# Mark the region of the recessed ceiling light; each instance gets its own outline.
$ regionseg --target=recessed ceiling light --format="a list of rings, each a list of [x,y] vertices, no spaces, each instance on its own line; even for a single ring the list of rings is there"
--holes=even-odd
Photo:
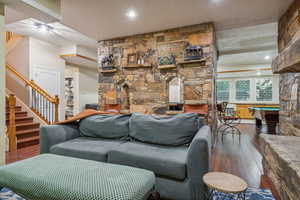
[[[126,14],[127,17],[131,19],[133,19],[137,17],[137,15],[135,11],[133,10],[129,10]]]
[[[258,71],[257,70],[256,75],[260,76],[262,74],[260,73],[262,72]]]
[[[218,4],[216,3],[220,3],[224,0],[210,0],[213,2],[211,3]]]
[[[264,59],[266,60],[270,60],[272,58],[269,56],[265,56]]]

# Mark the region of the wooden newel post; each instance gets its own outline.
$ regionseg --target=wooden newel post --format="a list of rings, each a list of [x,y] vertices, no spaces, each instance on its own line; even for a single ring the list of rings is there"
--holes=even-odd
[[[14,151],[17,149],[17,143],[16,132],[15,115],[16,99],[14,94],[10,94],[8,99],[9,111],[9,122],[8,129],[9,147],[9,152]]]
[[[59,98],[57,94],[55,97],[55,104],[54,102],[55,106],[54,121],[57,122],[59,121]]]

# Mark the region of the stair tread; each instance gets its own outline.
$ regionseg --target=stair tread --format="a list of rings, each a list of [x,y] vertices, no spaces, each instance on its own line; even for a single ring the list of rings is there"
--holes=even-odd
[[[28,142],[36,140],[39,140],[40,137],[38,136],[34,136],[32,137],[25,138],[19,139],[18,138],[17,143],[21,143]]]
[[[40,125],[40,123],[36,122],[31,122],[29,123],[24,123],[16,124],[16,126],[25,126],[36,125]]]
[[[21,113],[28,113],[25,111],[15,111],[16,114]],[[6,114],[9,114],[9,112],[6,112]]]
[[[15,109],[22,109],[22,107],[20,106],[15,106]],[[9,110],[9,107],[6,107],[6,110]]]
[[[33,117],[27,117],[29,116],[25,117],[15,117],[16,120],[31,119],[33,119]],[[10,119],[5,119],[8,121]]]
[[[35,129],[24,130],[16,131],[16,134],[19,135],[35,132],[39,132],[41,130],[37,128]]]

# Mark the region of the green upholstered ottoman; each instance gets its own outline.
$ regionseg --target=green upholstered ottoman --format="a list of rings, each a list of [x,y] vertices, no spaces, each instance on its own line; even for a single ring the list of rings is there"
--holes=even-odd
[[[0,187],[8,187],[27,200],[138,200],[147,199],[153,190],[155,183],[155,177],[153,172],[141,169],[130,167],[99,162],[80,159],[49,154],[43,154],[36,157],[14,163],[6,166],[0,167]]]

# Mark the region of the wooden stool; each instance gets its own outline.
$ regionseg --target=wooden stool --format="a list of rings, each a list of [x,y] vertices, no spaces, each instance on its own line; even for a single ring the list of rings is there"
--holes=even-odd
[[[238,194],[238,199],[242,199],[244,200],[246,199],[245,192],[247,190],[248,186],[246,182],[242,179],[238,177],[231,174],[220,172],[211,172],[204,175],[203,178],[204,183],[208,186],[209,190],[206,196],[208,200],[209,200],[213,199],[213,195],[214,191],[217,191],[222,192],[228,194]]]

